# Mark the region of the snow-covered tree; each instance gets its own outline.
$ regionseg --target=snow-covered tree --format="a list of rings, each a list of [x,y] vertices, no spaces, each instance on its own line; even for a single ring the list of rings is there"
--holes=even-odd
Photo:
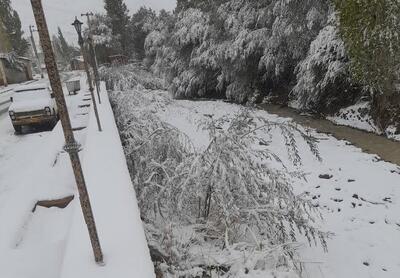
[[[129,52],[132,53],[135,58],[142,60],[145,56],[145,51],[144,47],[146,38],[150,30],[145,27],[156,19],[156,14],[151,8],[142,7],[133,14],[130,20],[128,29],[130,34],[129,39],[130,43],[129,44]]]
[[[74,47],[70,45],[69,45],[64,36],[60,27],[58,27],[58,30],[57,35],[53,36],[53,40],[52,41],[53,45],[56,55],[57,61],[62,65],[64,69],[67,69],[70,63],[71,59],[75,56],[79,55],[79,50]]]
[[[106,11],[108,18],[106,22],[111,30],[113,35],[117,40],[119,44],[120,49],[119,50],[120,54],[129,55],[129,35],[128,31],[129,19],[128,10],[126,5],[123,0],[104,0],[105,5],[104,7]]]
[[[175,53],[170,69],[174,76],[170,81],[173,94],[178,97],[223,96],[236,101],[243,102],[275,92],[283,91],[288,93],[288,88],[295,78],[294,70],[298,62],[305,57],[311,42],[325,24],[328,5],[325,1],[319,0],[297,1],[263,1],[231,0],[229,1],[179,1],[177,19],[175,26],[171,33],[172,40],[168,44]]]
[[[395,125],[400,131],[400,96],[396,87],[400,79],[400,5],[398,0],[336,0],[335,2],[340,22],[339,27],[341,36],[351,59],[352,67],[352,72],[359,81],[370,88],[373,93],[373,116],[377,124],[383,130],[390,125]]]
[[[8,37],[8,41],[10,42],[12,50],[19,55],[24,56],[29,48],[29,44],[27,40],[23,36],[24,32],[22,31],[21,22],[18,13],[12,8],[10,0],[0,0],[0,19],[3,29],[5,33],[4,35]]]
[[[350,62],[344,44],[339,35],[336,25],[336,19],[333,14],[329,24],[322,29],[316,39],[312,42],[306,58],[297,65],[297,79],[296,84],[291,93],[292,106],[296,108],[313,112],[328,114],[338,111],[342,107],[352,104],[360,94],[362,90],[361,86],[354,81],[350,70]]]
[[[321,159],[316,144],[316,140],[294,125],[268,121],[255,115],[250,109],[244,109],[233,116],[206,120],[198,126],[209,133],[209,145],[202,150],[196,149],[186,135],[160,119],[156,112],[164,109],[171,100],[166,93],[155,91],[148,91],[140,87],[141,76],[147,81],[146,75],[136,75],[132,78],[122,70],[114,68],[107,74],[113,78],[115,91],[111,93],[111,99],[130,171],[137,195],[150,246],[163,256],[171,271],[193,271],[200,268],[204,270],[210,267],[224,267],[229,277],[236,277],[235,273],[244,271],[245,266],[233,268],[235,258],[245,250],[254,250],[254,270],[256,262],[275,265],[293,266],[296,262],[293,242],[304,236],[311,243],[319,243],[325,248],[325,234],[318,230],[312,223],[319,214],[308,201],[293,193],[291,185],[293,181],[304,179],[303,173],[288,170],[275,153],[270,150],[262,134],[276,132],[286,144],[288,155],[296,166],[302,162],[296,142],[306,143],[317,159]],[[207,254],[209,261],[200,261],[198,252],[192,251],[206,246],[212,251]],[[214,252],[231,259],[220,265],[214,261]],[[183,234],[191,235],[187,240]],[[271,259],[270,252],[274,254]]]

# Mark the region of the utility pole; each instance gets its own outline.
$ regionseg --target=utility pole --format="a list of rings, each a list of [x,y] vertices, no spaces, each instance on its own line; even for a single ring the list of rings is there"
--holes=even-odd
[[[89,68],[88,61],[88,57],[84,44],[84,40],[82,36],[82,24],[84,23],[80,22],[76,17],[75,20],[72,24],[75,28],[77,32],[78,36],[78,43],[80,47],[80,50],[84,60],[84,65],[87,78],[89,84],[89,88],[91,95],[94,110],[97,122],[98,128],[98,129],[101,133],[102,130],[98,112],[97,107],[96,100],[95,100],[93,84]]]
[[[44,75],[42,70],[41,65],[40,59],[37,50],[36,45],[33,34],[34,31],[38,31],[33,29],[34,27],[33,25],[29,25],[29,27],[31,38],[31,42],[33,50],[37,60],[38,66],[39,71],[42,79],[44,78]]]
[[[75,140],[71,125],[69,114],[67,109],[60,78],[49,34],[41,0],[31,0],[32,7],[45,59],[45,63],[47,68],[48,74],[52,89],[55,95],[56,101],[58,107],[64,135],[66,143],[63,149],[69,154],[76,182],[78,188],[81,207],[88,230],[91,243],[94,254],[95,260],[99,265],[103,265],[103,256],[94,218],[84,177],[79,156],[80,145]]]
[[[100,82],[98,70],[98,65],[96,53],[94,45],[94,42],[92,32],[92,28],[91,23],[90,16],[94,16],[92,12],[86,12],[88,13],[81,14],[81,16],[85,16],[87,17],[88,31],[89,31],[88,38],[90,53],[92,57],[92,65],[94,72],[97,93],[99,101],[99,104],[101,104],[100,91]]]

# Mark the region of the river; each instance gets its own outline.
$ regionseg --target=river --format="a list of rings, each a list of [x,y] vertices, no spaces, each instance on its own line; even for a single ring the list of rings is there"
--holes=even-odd
[[[317,130],[318,132],[331,134],[331,135],[340,140],[345,140],[360,148],[366,153],[375,154],[385,161],[400,165],[400,142],[393,141],[385,137],[346,126],[340,126],[335,124],[328,120],[319,118],[312,116],[300,114],[294,109],[277,105],[265,104],[258,107],[272,114],[279,115],[277,116],[292,118],[297,123]]]

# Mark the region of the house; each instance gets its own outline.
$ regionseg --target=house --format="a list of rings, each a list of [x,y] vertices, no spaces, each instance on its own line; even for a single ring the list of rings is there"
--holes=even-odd
[[[8,37],[1,22],[0,23],[0,86],[7,86],[8,84],[19,83],[29,80],[32,80],[32,67],[31,60],[27,58],[18,56],[13,52],[12,53],[12,48]]]
[[[9,84],[19,83],[33,79],[32,74],[32,67],[31,60],[27,58],[18,56],[12,52],[6,54],[0,53],[0,86],[6,86]]]
[[[70,62],[71,71],[72,70],[85,70],[84,61],[83,56],[77,56],[73,58],[72,58]]]

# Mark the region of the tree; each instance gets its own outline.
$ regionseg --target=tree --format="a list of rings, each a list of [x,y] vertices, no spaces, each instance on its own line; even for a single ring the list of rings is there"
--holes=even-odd
[[[112,32],[112,35],[116,37],[119,43],[119,50],[122,54],[127,55],[129,54],[129,38],[128,29],[129,19],[128,10],[126,5],[123,0],[104,0],[105,4],[105,9],[109,18],[108,24]]]
[[[10,0],[0,0],[0,20],[3,25],[5,34],[9,39],[11,46],[12,50],[16,52],[17,54],[22,56],[25,55],[28,49],[29,45],[28,41],[23,37],[24,31],[23,33],[21,26],[21,22],[18,13],[12,9],[11,5]]]
[[[134,54],[135,57],[142,60],[145,56],[145,51],[144,47],[146,38],[150,31],[149,28],[149,24],[156,19],[156,14],[151,8],[141,7],[137,12],[132,15],[129,26],[129,33],[131,34],[130,39],[130,47],[129,52]]]
[[[61,29],[58,26],[58,30],[57,35],[53,36],[53,44],[58,62],[65,68],[67,68],[72,58],[78,54],[80,52],[74,47],[70,45],[69,45],[67,41],[66,41]]]
[[[399,81],[400,59],[400,4],[398,0],[336,0],[335,2],[339,17],[339,29],[352,63],[352,71],[356,78],[371,89],[373,98],[373,111],[372,115],[378,125],[383,131],[388,126],[392,124],[397,126],[400,131],[399,121],[400,117],[400,96],[396,92],[396,85]]]
[[[113,35],[110,27],[111,23],[110,18],[106,15],[97,13],[92,17],[91,22],[91,32],[93,37],[98,63],[100,64],[109,63],[109,56],[115,54],[120,54],[120,44],[118,41],[118,37]],[[88,37],[89,31],[87,27],[83,32],[85,37]]]
[[[394,85],[398,78],[398,72],[400,61],[400,3],[396,0],[336,0],[335,2],[339,17],[339,26],[340,32],[352,61],[353,72],[360,81],[374,89],[386,94],[391,94],[394,90]]]
[[[175,53],[169,71],[173,76],[170,81],[172,93],[177,97],[195,97],[202,96],[225,97],[238,102],[244,102],[256,100],[273,93],[287,97],[296,78],[295,71],[296,66],[306,55],[311,43],[326,23],[327,19],[328,5],[326,1],[320,0],[292,1],[276,0],[270,1],[252,0],[226,0],[210,1],[178,1],[175,27],[169,36],[169,45]],[[167,55],[173,56],[165,51],[158,51]]]

